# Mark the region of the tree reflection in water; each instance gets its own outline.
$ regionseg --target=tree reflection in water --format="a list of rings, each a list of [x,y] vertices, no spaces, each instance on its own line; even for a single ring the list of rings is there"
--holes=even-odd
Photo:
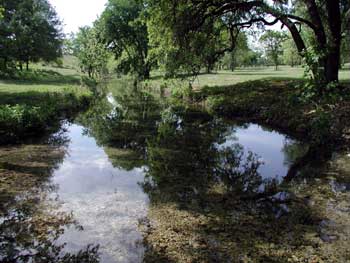
[[[144,261],[157,262],[161,261],[168,262],[184,261],[201,262],[230,262],[245,258],[266,261],[282,262],[290,256],[290,247],[300,247],[306,245],[314,245],[313,241],[304,239],[305,233],[317,233],[318,214],[310,209],[294,195],[287,192],[288,187],[273,178],[262,177],[259,171],[259,166],[264,165],[258,156],[252,152],[247,154],[239,141],[230,147],[221,147],[229,135],[233,139],[235,129],[241,126],[217,118],[201,110],[179,106],[161,104],[146,91],[125,89],[114,98],[114,105],[106,102],[102,113],[99,108],[93,108],[78,120],[87,128],[87,133],[94,137],[99,145],[103,146],[111,161],[116,167],[130,170],[136,167],[145,167],[146,176],[142,186],[150,198],[149,221],[142,222],[142,228],[145,228],[145,243],[148,249]],[[298,154],[299,148],[289,141],[281,154],[285,155],[286,163],[291,164]],[[279,244],[277,249],[270,248],[269,244]]]
[[[235,130],[242,126],[215,117],[202,110],[160,102],[144,90],[126,88],[117,92],[107,100],[100,100],[86,112],[77,118],[76,122],[84,126],[86,135],[93,136],[99,146],[103,147],[114,167],[129,171],[135,168],[144,168],[146,176],[144,181],[141,185],[150,198],[149,222],[142,222],[141,227],[147,226],[145,232],[145,242],[147,249],[145,261],[233,261],[242,256],[258,253],[251,258],[268,261],[274,257],[276,262],[282,262],[289,253],[279,255],[280,251],[266,248],[267,244],[279,244],[282,248],[314,243],[305,240],[304,236],[306,232],[315,233],[318,214],[312,211],[299,198],[285,191],[290,189],[271,177],[261,176],[259,168],[264,164],[254,152],[247,153],[235,138]],[[50,182],[51,171],[63,161],[66,142],[60,135],[50,141],[61,145],[51,146],[44,145],[34,146],[27,146],[22,149],[3,149],[4,153],[0,155],[2,181],[7,183],[1,182],[1,214],[0,255],[2,261],[42,261],[91,262],[98,261],[98,247],[90,246],[74,255],[64,252],[64,245],[57,244],[57,240],[68,226],[79,228],[71,214],[54,213],[57,202],[49,202],[49,196],[54,187]],[[282,150],[287,164],[292,164],[299,152],[299,148],[291,142]],[[236,143],[228,146],[224,143],[228,137]],[[36,155],[28,157],[28,152]],[[260,253],[260,249],[268,250]]]

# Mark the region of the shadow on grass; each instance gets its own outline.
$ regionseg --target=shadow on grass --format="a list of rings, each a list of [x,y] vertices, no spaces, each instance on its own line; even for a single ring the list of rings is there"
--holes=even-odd
[[[38,106],[50,104],[55,105],[59,109],[64,109],[68,110],[68,107],[73,107],[73,110],[78,107],[88,103],[88,94],[77,94],[73,91],[51,92],[43,92],[31,90],[32,91],[16,92],[0,91],[0,105],[17,105]]]
[[[39,106],[40,104],[44,104],[49,102],[55,100],[55,99],[62,100],[64,96],[64,94],[57,92],[42,92],[36,91],[16,92],[4,92],[0,91],[0,104],[17,105],[15,104],[23,105],[23,104],[31,106]]]
[[[63,75],[55,71],[51,70],[28,70],[30,71],[17,72],[4,76],[0,76],[1,81],[6,84],[29,85],[43,85],[48,84],[48,85],[52,84],[59,85],[78,85],[80,82],[80,74],[68,75]]]

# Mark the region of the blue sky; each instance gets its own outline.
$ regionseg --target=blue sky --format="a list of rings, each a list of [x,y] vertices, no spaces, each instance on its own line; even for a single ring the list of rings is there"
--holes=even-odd
[[[64,33],[76,32],[79,27],[87,25],[92,25],[93,21],[103,12],[107,0],[49,0],[52,6],[54,6],[59,16],[63,20],[64,26]]]

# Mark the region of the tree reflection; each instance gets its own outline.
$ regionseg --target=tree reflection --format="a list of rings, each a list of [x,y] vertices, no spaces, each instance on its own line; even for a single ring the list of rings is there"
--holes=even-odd
[[[263,180],[257,169],[263,164],[253,152],[246,156],[243,147],[238,144],[224,148],[218,146],[226,141],[228,135],[233,136],[235,127],[231,123],[220,120],[201,110],[186,108],[182,106],[173,106],[163,105],[150,94],[143,90],[136,88],[118,90],[114,95],[109,94],[109,99],[100,101],[86,113],[79,117],[78,121],[86,127],[86,133],[95,138],[99,145],[103,146],[107,155],[114,166],[128,170],[140,167],[147,166],[147,178],[144,186],[151,195],[151,189],[157,188],[173,189],[165,192],[173,194],[179,200],[186,201],[194,195],[199,196],[204,195],[213,183],[223,185],[227,191],[248,195],[260,192],[262,188],[261,185],[271,183]]]
[[[91,110],[79,119],[87,128],[87,133],[95,137],[100,145],[104,146],[105,151],[115,167],[131,170],[137,167],[145,167],[145,179],[141,185],[151,199],[149,218],[157,223],[155,228],[145,220],[149,228],[145,237],[147,248],[145,262],[177,262],[181,261],[198,262],[234,262],[239,258],[258,259],[262,262],[270,262],[273,258],[280,262],[286,262],[284,255],[278,254],[287,246],[314,245],[304,239],[304,232],[316,232],[313,222],[317,222],[318,216],[292,194],[279,190],[278,181],[263,178],[258,169],[262,164],[259,157],[252,152],[247,154],[243,146],[237,143],[224,148],[226,140],[235,141],[235,130],[239,126],[212,116],[204,111],[193,108],[166,104],[162,105],[149,94],[136,89],[130,92],[126,91],[114,96],[114,104],[108,103],[102,104]],[[285,161],[292,162],[297,150],[292,144],[286,144],[285,150],[288,155]],[[280,244],[276,252],[268,247],[269,243]]]
[[[212,187],[219,184],[230,194],[245,195],[256,194],[261,191],[261,186],[264,182],[258,171],[261,163],[256,155],[250,152],[246,157],[243,146],[236,144],[231,147],[217,147],[225,141],[228,130],[232,131],[232,126],[213,117],[202,111],[179,108],[169,108],[163,115],[162,121],[159,125],[157,137],[148,142],[147,153],[147,162],[149,167],[146,181],[144,185],[145,190],[152,196],[159,194],[163,201],[179,202],[183,205],[190,205],[195,200],[202,204]]]
[[[142,90],[134,88],[131,89],[125,88],[118,93],[112,97],[112,101],[103,100],[99,101],[88,111],[79,117],[78,121],[86,127],[86,133],[95,138],[98,144],[106,149],[106,152],[114,166],[130,170],[135,167],[140,167],[144,165],[146,150],[146,143],[148,138],[153,137],[156,132],[156,124],[160,117],[160,106],[153,96]]]
[[[258,171],[259,168],[262,163],[259,160],[257,156],[250,151],[245,161],[245,155],[243,147],[239,144],[235,144],[234,147],[226,147],[218,152],[219,161],[215,169],[215,173],[217,176],[223,183],[226,187],[228,191],[242,194],[244,193],[253,194],[258,192],[263,182],[262,178]]]

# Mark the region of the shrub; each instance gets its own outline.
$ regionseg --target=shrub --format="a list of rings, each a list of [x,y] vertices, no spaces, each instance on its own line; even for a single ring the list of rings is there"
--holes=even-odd
[[[16,105],[12,106],[8,105],[2,105],[0,108],[0,143],[6,143],[15,141],[22,137],[33,132],[45,129],[47,122],[50,116],[50,110],[43,110],[43,108],[24,105]]]

